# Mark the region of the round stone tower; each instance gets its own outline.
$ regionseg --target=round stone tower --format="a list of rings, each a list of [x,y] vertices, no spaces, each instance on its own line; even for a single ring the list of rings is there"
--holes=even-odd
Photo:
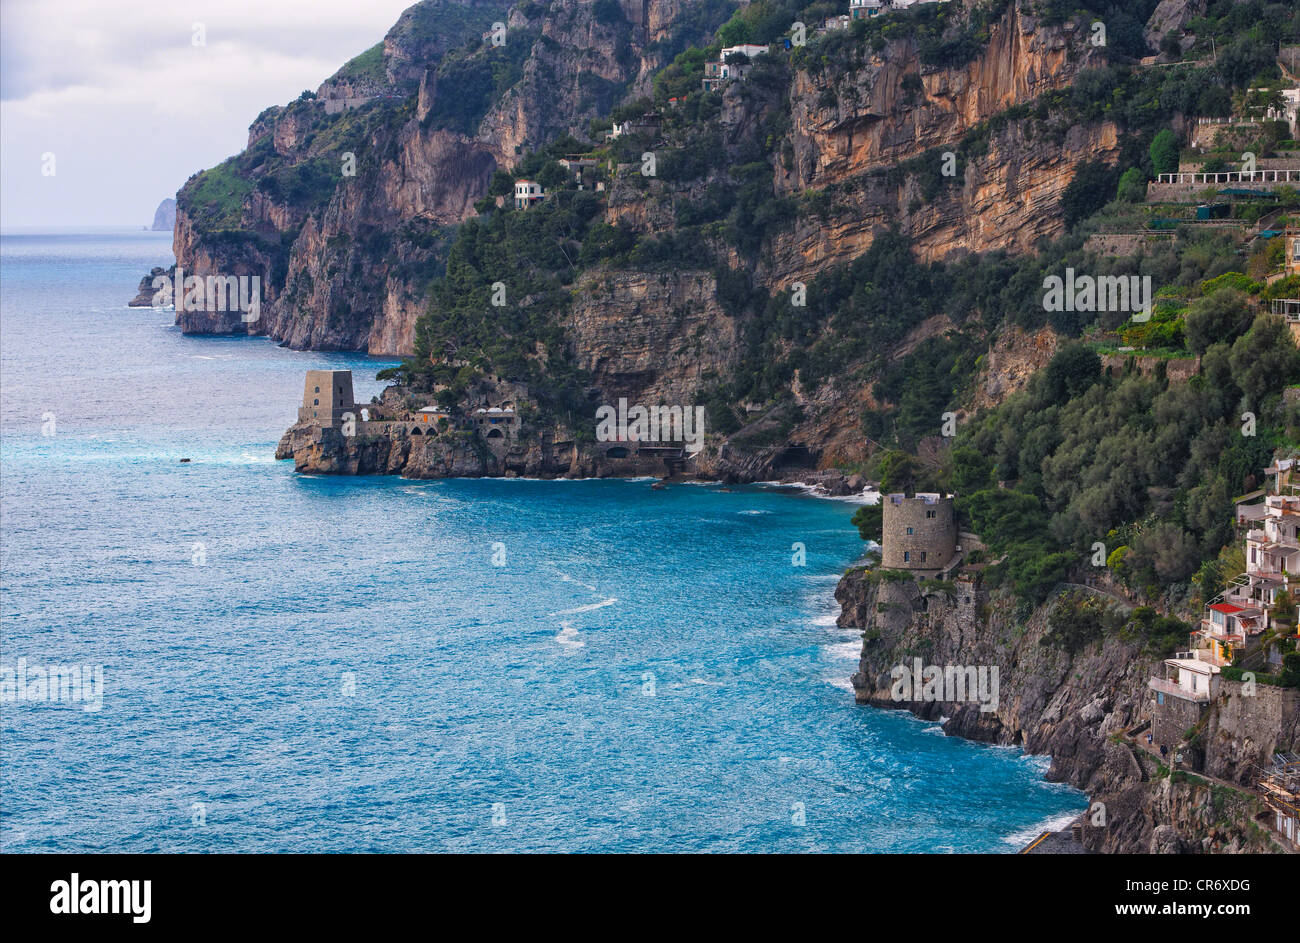
[[[910,498],[901,493],[882,496],[882,535],[881,565],[886,569],[940,570],[955,556],[957,543],[957,533],[952,499],[935,493],[918,493]]]

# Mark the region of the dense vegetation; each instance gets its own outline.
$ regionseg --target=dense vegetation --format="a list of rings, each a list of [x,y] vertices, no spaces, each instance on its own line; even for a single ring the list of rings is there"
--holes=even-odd
[[[1295,408],[1282,405],[1281,389],[1300,378],[1300,359],[1282,322],[1263,315],[1236,341],[1218,341],[1204,354],[1202,373],[1185,384],[1171,385],[1160,377],[1106,376],[1095,353],[1081,345],[1065,348],[1023,393],[971,422],[957,437],[950,473],[964,486],[959,506],[995,552],[1008,554],[1001,570],[1019,592],[1040,597],[1051,574],[1060,579],[1071,568],[1082,569],[1098,542],[1120,580],[1155,597],[1172,584],[1186,583],[1200,568],[1202,559],[1214,559],[1232,536],[1231,498],[1257,487],[1275,446],[1295,444]],[[1257,415],[1254,428],[1242,421],[1246,411]]]

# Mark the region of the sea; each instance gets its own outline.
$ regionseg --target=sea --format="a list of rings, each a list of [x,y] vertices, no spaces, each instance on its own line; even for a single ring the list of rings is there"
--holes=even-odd
[[[0,852],[813,852],[1008,853],[1085,809],[1084,794],[1044,779],[1047,761],[1012,748],[965,742],[905,713],[855,705],[850,684],[861,642],[858,631],[836,628],[835,581],[864,549],[850,519],[856,504],[785,488],[680,484],[653,491],[649,480],[438,480],[300,475],[273,455],[278,438],[294,420],[308,368],[352,369],[359,402],[380,392],[376,371],[395,362],[352,353],[294,352],[263,338],[183,337],[168,310],[126,307],[145,271],[172,262],[170,234],[122,230],[17,231],[0,234]]]

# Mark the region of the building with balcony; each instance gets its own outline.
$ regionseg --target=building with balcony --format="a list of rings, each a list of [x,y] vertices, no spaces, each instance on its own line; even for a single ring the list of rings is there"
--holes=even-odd
[[[1200,721],[1214,696],[1218,693],[1220,666],[1212,662],[1205,650],[1192,650],[1177,653],[1162,663],[1162,677],[1148,679],[1148,688],[1154,692],[1151,726],[1153,741],[1157,746],[1173,748],[1183,740],[1186,732]]]
[[[1220,666],[1206,659],[1204,652],[1197,650],[1177,652],[1174,657],[1163,660],[1164,677],[1150,679],[1147,686],[1157,694],[1157,704],[1164,705],[1166,697],[1175,697],[1198,704],[1208,704],[1213,692],[1215,676],[1220,673]]]
[[[514,200],[516,209],[525,209],[545,199],[545,192],[541,185],[531,180],[523,179],[515,181]]]
[[[1274,627],[1274,611],[1283,592],[1291,593],[1290,578],[1300,572],[1300,494],[1300,484],[1291,484],[1295,460],[1282,458],[1265,470],[1272,479],[1271,486],[1244,497],[1243,502],[1262,496],[1262,502],[1237,504],[1236,523],[1248,529],[1244,537],[1246,571],[1230,579],[1224,590],[1206,603],[1201,621],[1191,635],[1191,649],[1164,661],[1162,676],[1149,679],[1148,686],[1155,694],[1152,726],[1158,742],[1169,747],[1178,743],[1216,694],[1221,669],[1229,666],[1269,629]],[[1290,626],[1290,611],[1280,620]]]

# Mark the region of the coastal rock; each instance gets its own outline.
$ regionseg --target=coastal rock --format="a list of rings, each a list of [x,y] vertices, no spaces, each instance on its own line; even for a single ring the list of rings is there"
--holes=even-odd
[[[155,293],[153,282],[155,278],[169,275],[171,270],[161,267],[154,267],[149,274],[143,277],[138,287],[138,294],[128,303],[128,307],[148,307],[152,306]]]
[[[168,197],[161,201],[155,212],[151,227],[151,231],[157,232],[161,231],[170,232],[174,231],[176,212],[176,199]]]
[[[928,590],[915,580],[855,567],[843,576],[835,591],[841,610],[837,625],[863,628],[862,655],[852,681],[858,703],[894,709],[903,707],[926,719],[946,718],[944,732],[969,739],[1019,746],[1030,752],[1051,756],[1048,779],[1066,782],[1090,794],[1090,811],[1104,810],[1098,825],[1090,815],[1084,830],[1084,846],[1092,851],[1177,853],[1194,848],[1216,852],[1278,850],[1265,833],[1253,826],[1264,807],[1248,790],[1213,786],[1192,772],[1160,770],[1155,761],[1120,737],[1150,720],[1152,703],[1146,681],[1160,671],[1160,660],[1138,644],[1110,637],[1070,653],[1047,639],[1049,617],[1059,594],[1022,617],[1014,600],[999,592],[987,592],[967,578]],[[1300,708],[1296,691],[1274,688],[1261,699],[1242,695],[1240,682],[1224,682],[1224,694],[1208,712],[1202,755],[1187,748],[1187,761],[1222,779],[1248,785],[1255,765],[1266,761],[1275,749],[1294,749],[1299,740]],[[898,701],[893,698],[891,668],[907,665],[923,651],[925,665],[997,667],[1000,682],[995,710],[988,711],[975,702]]]

